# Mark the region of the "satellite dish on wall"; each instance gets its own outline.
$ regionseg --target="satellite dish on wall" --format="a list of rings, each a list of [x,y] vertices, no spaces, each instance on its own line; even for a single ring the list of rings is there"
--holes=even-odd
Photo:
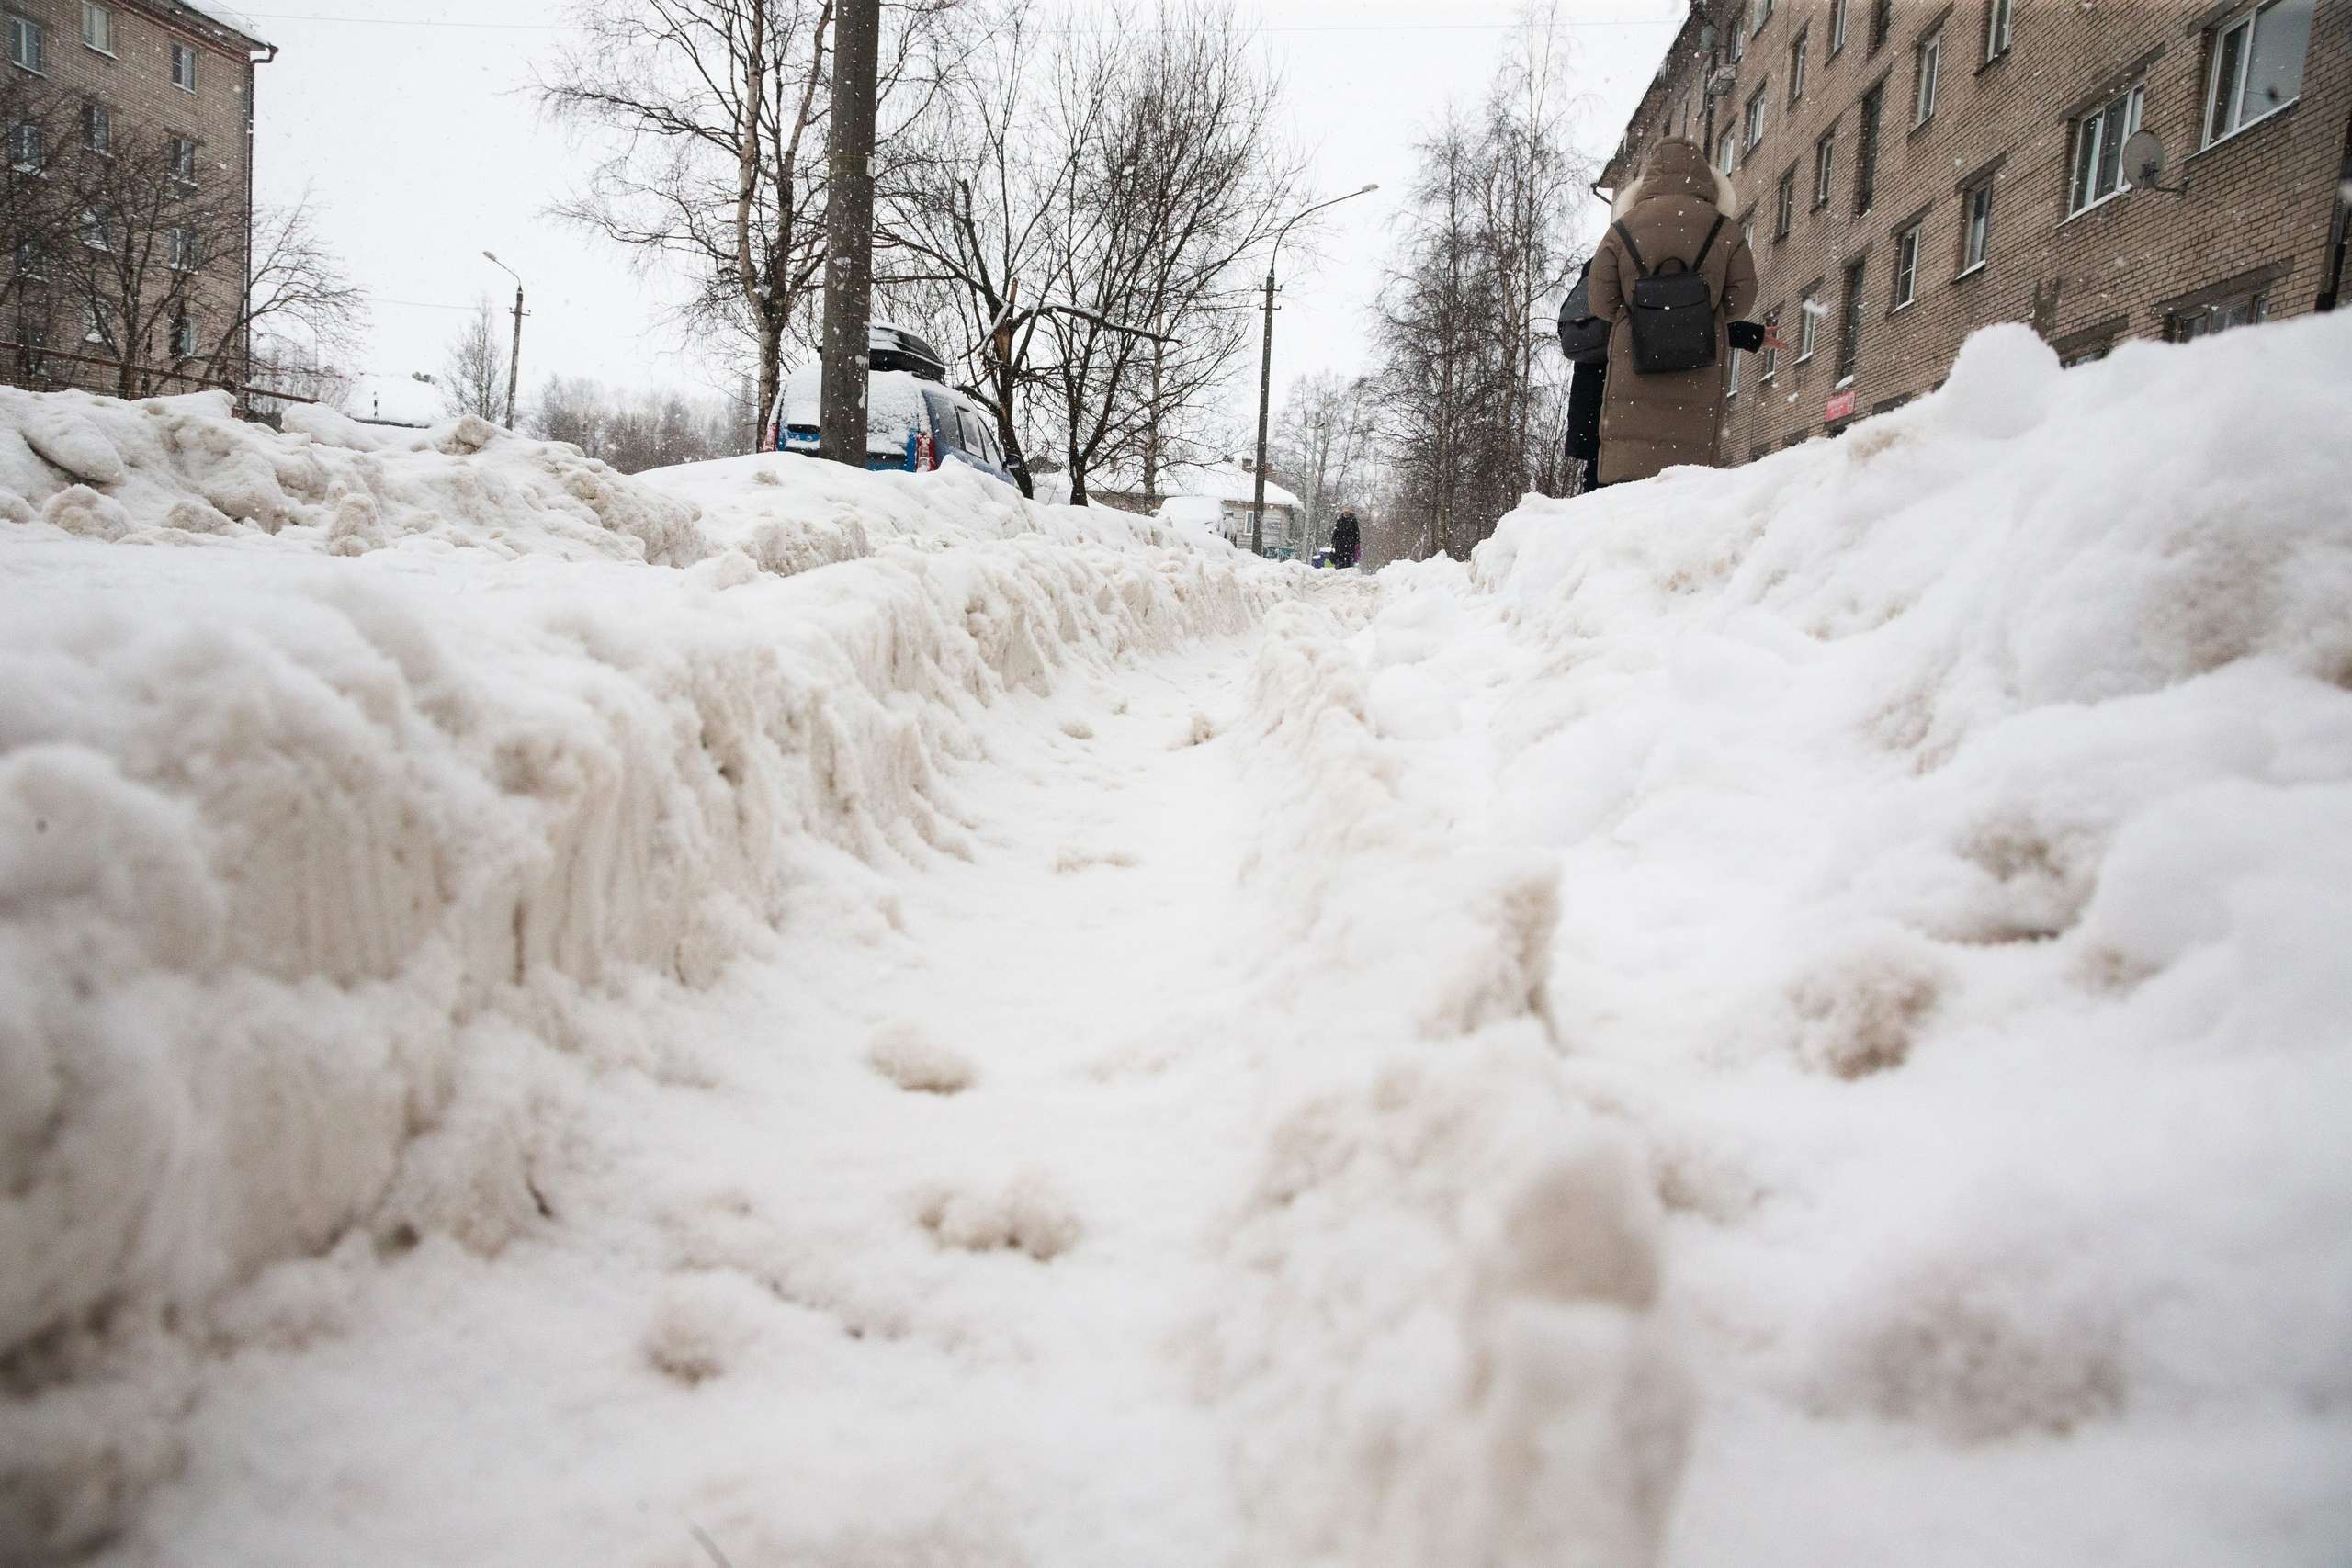
[[[2168,186],[2159,183],[2166,164],[2166,153],[2160,138],[2151,130],[2143,129],[2132,133],[2121,145],[2120,159],[2124,176],[2135,187],[2166,191],[2173,194],[2184,194],[2188,188],[2186,178],[2177,186]]]

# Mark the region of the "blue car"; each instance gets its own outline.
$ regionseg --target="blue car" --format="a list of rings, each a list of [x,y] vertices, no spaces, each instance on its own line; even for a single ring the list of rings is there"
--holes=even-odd
[[[944,366],[927,344],[899,329],[876,325],[870,339],[866,467],[872,470],[929,471],[957,463],[1010,484],[1017,483],[996,437],[994,420],[967,396],[944,383]],[[763,449],[815,455],[818,446],[822,378],[821,365],[811,364],[791,373],[785,380],[763,434]]]

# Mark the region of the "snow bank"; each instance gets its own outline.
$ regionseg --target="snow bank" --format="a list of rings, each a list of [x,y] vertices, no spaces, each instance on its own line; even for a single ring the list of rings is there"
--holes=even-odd
[[[1404,793],[1452,798],[1470,839],[1552,851],[1559,899],[1546,988],[1580,1099],[1639,1137],[1669,1215],[1666,1258],[1705,1404],[1669,1557],[1677,1562],[2325,1562],[2352,1537],[2352,1152],[2341,1127],[2352,1076],[2352,321],[2322,318],[2174,348],[2137,344],[2069,372],[2021,326],[1975,335],[1938,396],[1742,469],[1682,471],[1570,502],[1531,501],[1459,571],[1396,574],[1361,662],[1417,654],[1430,689],[1395,696],[1401,709],[1448,702],[1476,717],[1462,739],[1408,711],[1384,753]]]
[[[765,933],[794,919],[888,920],[871,867],[967,853],[947,772],[985,753],[988,710],[1079,670],[1248,625],[1279,586],[1227,550],[1156,547],[1131,531],[1035,515],[1014,497],[975,524],[970,483],[882,485],[863,558],[783,578],[702,534],[692,501],[464,421],[412,445],[362,449],[232,424],[200,399],[137,405],[6,393],[0,412],[0,1559],[76,1551],[119,1530],[148,1483],[175,1468],[193,1355],[309,1331],[214,1312],[223,1291],[271,1260],[360,1244],[396,1253],[435,1236],[494,1256],[547,1213],[537,1170],[564,1134],[549,1059],[604,1053],[582,1001],[655,980],[700,987]],[[726,509],[746,526],[771,492],[781,513],[820,512],[845,493],[819,465],[795,458],[781,485],[750,475]],[[621,1055],[653,1071],[687,1072],[639,1045]],[[131,549],[188,536],[208,548]]]

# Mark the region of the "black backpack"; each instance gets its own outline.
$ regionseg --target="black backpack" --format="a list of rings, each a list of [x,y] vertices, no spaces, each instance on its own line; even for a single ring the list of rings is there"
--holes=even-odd
[[[1676,256],[1654,270],[1648,266],[1622,220],[1613,225],[1640,276],[1631,289],[1628,314],[1634,370],[1640,374],[1679,373],[1712,367],[1717,358],[1713,300],[1701,267],[1724,221],[1718,214],[1695,258],[1687,265]],[[1668,265],[1680,270],[1668,274],[1665,269]]]
[[[1605,361],[1611,323],[1591,315],[1589,301],[1589,263],[1564,300],[1559,314],[1558,332],[1564,354],[1572,364],[1590,364]]]

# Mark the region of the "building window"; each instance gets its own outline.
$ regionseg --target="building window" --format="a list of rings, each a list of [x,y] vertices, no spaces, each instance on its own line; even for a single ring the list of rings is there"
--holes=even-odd
[[[1922,39],[1915,49],[1916,72],[1915,85],[1914,126],[1924,125],[1933,117],[1936,107],[1940,60],[1940,28]]]
[[[1871,88],[1862,98],[1858,138],[1855,212],[1860,215],[1869,212],[1874,200],[1874,175],[1884,88],[1882,85]]]
[[[1728,175],[1734,172],[1736,162],[1736,138],[1734,131],[1727,130],[1721,134],[1718,146],[1717,165],[1724,174]]]
[[[102,154],[111,154],[111,115],[107,107],[93,100],[85,102],[83,108],[83,146],[86,150]]]
[[[194,271],[197,265],[197,247],[193,231],[186,227],[176,227],[167,231],[167,262],[172,270],[182,272]]]
[[[112,16],[107,7],[86,1],[82,7],[82,28],[83,39],[86,46],[102,53],[112,54],[111,25]]]
[[[173,179],[183,186],[193,187],[196,184],[196,144],[187,137],[172,136],[167,141],[169,172]]]
[[[1962,274],[1965,275],[1985,265],[1989,253],[1989,231],[1993,195],[1993,184],[1989,180],[1966,191],[1964,197],[1962,236]]]
[[[1764,324],[1768,340],[1762,349],[1761,368],[1758,385],[1769,384],[1774,380],[1777,371],[1776,330],[1780,313],[1777,309],[1766,314]]]
[[[1815,289],[1809,288],[1800,299],[1800,337],[1796,362],[1803,365],[1813,357],[1816,347],[1818,321],[1825,310],[1816,298]]]
[[[1865,262],[1859,258],[1846,265],[1844,276],[1841,331],[1837,365],[1838,378],[1841,384],[1856,376],[1858,363],[1859,342],[1863,321],[1863,289],[1865,278]]]
[[[9,162],[15,172],[27,175],[39,173],[45,166],[45,137],[42,126],[28,121],[12,125],[9,134]]]
[[[1755,8],[1755,18],[1752,32],[1759,35],[1773,15],[1774,0],[1760,0]]]
[[[84,343],[109,346],[112,343],[110,325],[105,307],[96,300],[85,300],[82,305],[81,319]]]
[[[1884,45],[1892,26],[1893,15],[1893,0],[1872,0],[1871,21],[1870,51],[1874,54]]]
[[[40,24],[25,17],[10,15],[6,17],[10,60],[14,65],[37,73],[45,71],[45,30]]]
[[[2134,85],[2108,103],[2084,115],[2074,123],[2074,159],[2068,213],[2070,217],[2118,194],[2124,185],[2120,166],[2121,143],[2140,128],[2145,85]]]
[[[1916,297],[1917,265],[1922,230],[1921,223],[1913,223],[1895,237],[1894,294],[1893,309],[1898,310],[1912,304]]]
[[[2260,323],[2267,316],[2266,292],[2256,290],[2197,308],[2171,312],[2166,317],[2165,337],[2167,342],[2183,343],[2239,326]]]
[[[1843,50],[1847,39],[1848,0],[1833,0],[1831,13],[1828,53],[1833,58]]]
[[[2298,97],[2315,0],[2271,0],[2212,32],[2204,141],[2207,146],[2284,107]]]
[[[1790,53],[1790,81],[1789,100],[1792,106],[1801,102],[1804,92],[1809,44],[1809,28],[1801,28],[1792,44]]]
[[[92,250],[105,252],[112,251],[111,216],[105,209],[97,208],[85,208],[80,215],[79,228],[83,243]]]
[[[19,278],[25,280],[38,280],[46,277],[44,251],[40,240],[25,237],[18,242],[15,254],[15,266]]]
[[[171,45],[171,80],[175,86],[192,94],[197,88],[197,56],[193,47],[175,41]]]
[[[1776,197],[1774,235],[1776,241],[1784,240],[1792,233],[1793,220],[1795,169],[1792,168],[1779,179]]]
[[[1744,56],[1745,43],[1749,32],[1747,11],[1744,7],[1733,19],[1728,35],[1728,59],[1736,65]]]
[[[183,307],[175,313],[171,329],[171,352],[175,360],[183,361],[195,357],[198,351],[195,323]]]
[[[1835,127],[1818,138],[1815,156],[1813,206],[1816,210],[1826,206],[1831,199],[1834,172]]]
[[[1759,87],[1747,103],[1745,115],[1745,147],[1751,151],[1758,146],[1763,137],[1765,126],[1766,104],[1769,85]]]
[[[1984,55],[1988,62],[2006,54],[2010,48],[2014,0],[1989,0]]]

